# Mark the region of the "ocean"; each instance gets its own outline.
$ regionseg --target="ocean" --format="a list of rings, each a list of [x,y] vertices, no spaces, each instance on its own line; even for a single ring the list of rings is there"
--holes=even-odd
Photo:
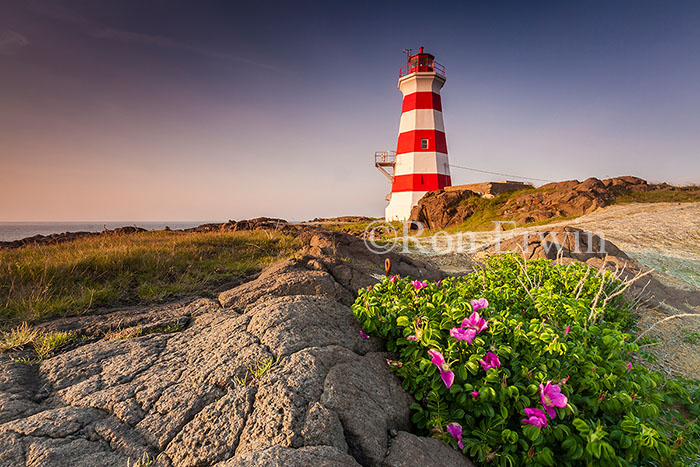
[[[38,234],[47,235],[58,233],[86,231],[91,232],[99,232],[105,229],[112,229],[125,226],[135,226],[151,230],[160,230],[167,226],[173,229],[182,229],[194,227],[211,222],[211,221],[184,222],[180,221],[166,222],[135,222],[126,221],[122,222],[43,222],[39,223],[19,222],[0,222],[0,241],[11,241],[33,236]]]

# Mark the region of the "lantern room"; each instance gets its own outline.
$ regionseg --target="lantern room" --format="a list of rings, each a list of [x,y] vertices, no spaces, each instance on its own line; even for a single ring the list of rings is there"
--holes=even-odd
[[[415,72],[434,72],[445,77],[445,67],[435,61],[435,57],[431,54],[424,52],[424,48],[420,47],[419,52],[408,57],[407,64],[400,69],[399,78]]]

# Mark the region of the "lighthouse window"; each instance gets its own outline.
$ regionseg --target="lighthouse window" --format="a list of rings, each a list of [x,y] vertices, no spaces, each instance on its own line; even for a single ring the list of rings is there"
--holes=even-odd
[[[421,149],[428,149],[429,147],[429,140],[427,139],[421,139]]]

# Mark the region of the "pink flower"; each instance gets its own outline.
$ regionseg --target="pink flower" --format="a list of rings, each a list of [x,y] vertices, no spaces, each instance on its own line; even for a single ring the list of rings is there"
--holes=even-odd
[[[571,328],[569,327],[571,326],[567,326],[564,331],[564,336],[565,336],[569,333]]]
[[[493,352],[488,352],[485,356],[480,362],[484,370],[487,371],[491,368],[500,368],[501,364],[496,354],[492,353]]]
[[[415,280],[410,283],[414,286],[414,287],[416,290],[420,290],[427,287],[427,282],[422,282],[418,280]]]
[[[405,338],[408,340],[411,341],[416,341],[418,340],[416,336],[415,335],[411,335]]]
[[[436,283],[436,287],[440,287],[441,285],[441,280],[440,280]]]
[[[627,367],[627,371],[631,371],[632,367],[632,363],[631,362],[627,362],[626,365]]]
[[[455,338],[458,340],[466,340],[468,344],[472,344],[472,342],[477,333],[474,329],[466,329],[459,327],[461,328],[452,328],[450,331],[450,336]]]
[[[477,300],[475,299],[470,301],[473,311],[476,311],[483,308],[487,308],[489,306],[489,302],[485,298],[481,298]]]
[[[363,339],[369,339],[369,336],[361,330],[360,331],[360,337]]]
[[[461,326],[463,328],[470,328],[475,330],[477,335],[488,327],[488,321],[485,321],[475,310],[468,319],[467,317],[462,321]]]
[[[472,391],[471,396],[472,394],[473,399],[477,399],[479,396],[479,392],[477,391]]]
[[[543,406],[552,420],[556,417],[556,413],[553,407],[559,407],[561,408],[566,407],[568,400],[566,396],[561,393],[561,388],[556,384],[552,384],[549,380],[546,385],[540,384],[541,400]]]
[[[449,424],[446,428],[446,430],[457,442],[459,449],[463,449],[464,447],[462,431],[461,425],[453,422]]]
[[[528,418],[522,419],[521,422],[537,427],[541,429],[547,427],[547,419],[545,414],[542,410],[534,408],[525,408],[524,411]]]
[[[445,385],[449,390],[454,381],[454,373],[450,369],[442,354],[436,350],[430,349],[427,353],[432,357],[431,361],[437,366],[440,372],[441,377]]]
[[[389,282],[394,283],[395,283],[396,277],[397,276],[391,276],[389,280]]]
[[[399,361],[395,361],[390,359],[386,359],[387,364],[390,366],[394,366],[398,368],[401,368],[403,364]]]
[[[453,328],[449,331],[451,336],[459,340],[466,340],[468,344],[472,344],[474,337],[487,328],[488,322],[481,318],[477,312],[473,312],[471,316],[463,320],[460,328]]]

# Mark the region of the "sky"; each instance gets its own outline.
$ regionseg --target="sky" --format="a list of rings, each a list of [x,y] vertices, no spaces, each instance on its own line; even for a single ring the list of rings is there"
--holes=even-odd
[[[296,220],[345,215],[382,216],[390,183],[373,165],[374,151],[395,149],[402,99],[397,87],[398,69],[406,62],[402,49],[422,46],[446,67],[447,81],[441,93],[450,164],[552,181],[628,175],[677,184],[700,183],[700,1],[605,1],[315,2],[127,0],[121,2],[0,0],[0,221],[107,221],[186,220],[219,221],[267,216]],[[453,185],[506,178],[453,167]]]

